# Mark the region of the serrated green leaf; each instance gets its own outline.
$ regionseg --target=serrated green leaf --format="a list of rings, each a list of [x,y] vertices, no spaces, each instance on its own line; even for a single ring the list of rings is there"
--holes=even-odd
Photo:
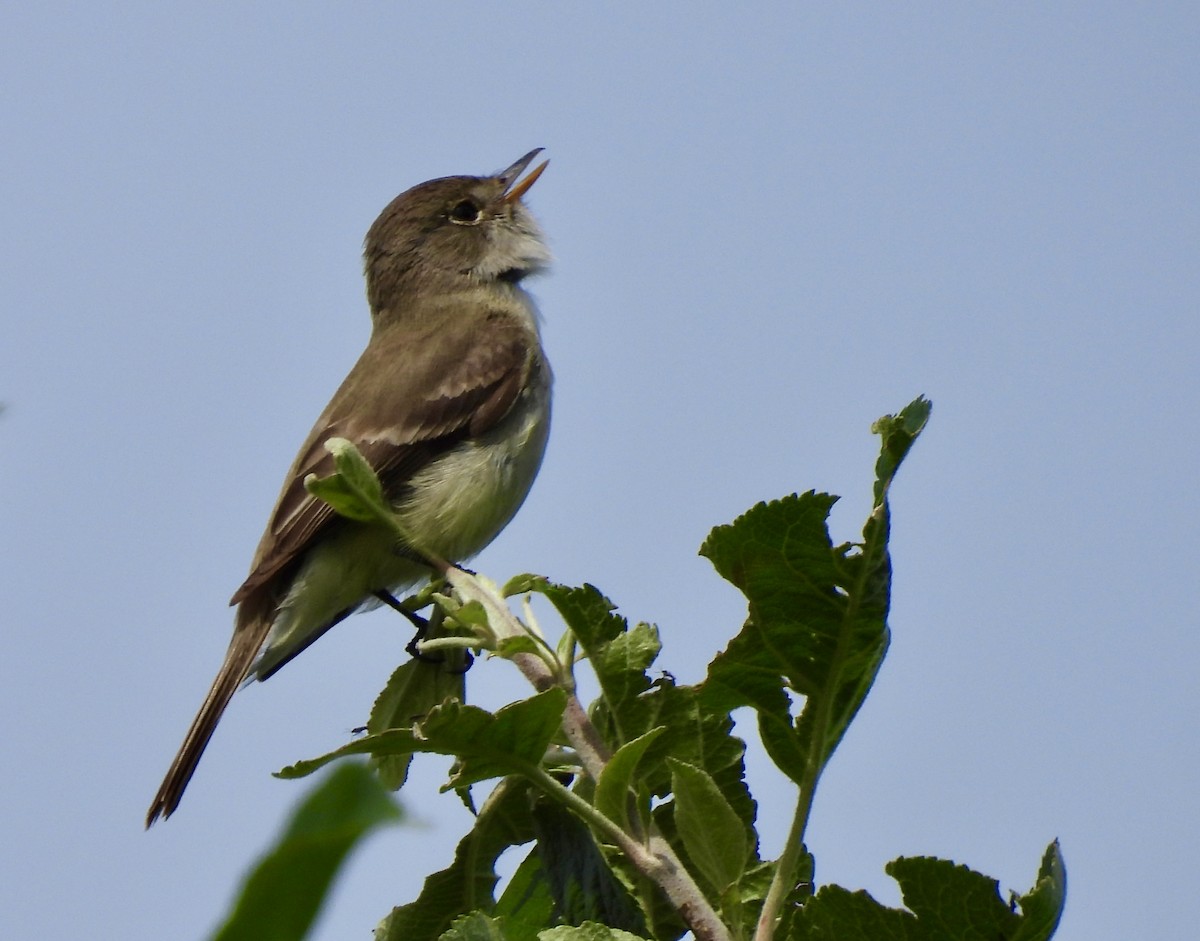
[[[305,797],[295,810],[274,847],[248,874],[229,918],[213,937],[217,941],[297,941],[307,934],[342,863],[356,844],[373,830],[400,817],[399,808],[370,771],[360,763],[347,763],[331,774]]]
[[[618,736],[607,702],[601,701],[592,708],[593,720],[607,741],[633,740],[660,726],[668,728],[668,733],[652,742],[638,766],[638,787],[662,798],[670,792],[671,772],[665,761],[672,757],[702,768],[716,780],[726,798],[749,827],[754,820],[755,806],[744,783],[744,743],[732,734],[733,722],[727,713],[705,708],[693,687],[676,685],[671,677],[664,676],[654,682],[648,691],[620,703],[622,731]]]
[[[674,759],[668,759],[671,768],[675,805],[674,820],[688,857],[717,893],[722,893],[741,876],[749,857],[749,848],[744,825],[710,776],[701,769]]]
[[[1036,883],[1029,892],[1017,898],[1022,914],[1018,929],[1012,941],[1048,941],[1057,928],[1065,906],[1067,883],[1065,866],[1058,841],[1054,840],[1044,854]]]
[[[416,732],[411,729],[395,729],[364,737],[317,758],[296,763],[278,771],[275,776],[286,778],[303,777],[335,759],[349,755],[368,754],[378,757],[425,752],[458,756],[460,762],[449,787],[464,787],[491,777],[527,773],[538,766],[561,721],[567,695],[561,689],[555,688],[502,708],[495,714],[451,700],[431,710]]]
[[[480,912],[473,912],[455,919],[447,930],[440,936],[439,941],[512,941],[503,929],[503,920],[493,918]]]
[[[757,505],[732,524],[714,529],[701,550],[721,573],[744,592],[751,606],[745,627],[711,664],[703,686],[702,699],[726,711],[747,704],[756,709],[770,755],[793,780],[803,781],[813,749],[809,733],[819,734],[818,763],[824,765],[861,701],[887,646],[886,611],[888,595],[866,590],[866,572],[856,572],[846,547],[833,548],[826,527],[827,516],[836,498],[811,492]],[[820,703],[821,729],[794,725],[788,688],[806,696],[806,711]]]
[[[636,777],[639,793],[646,792],[653,796],[666,797],[671,791],[671,772],[666,759],[675,758],[705,770],[716,782],[726,800],[735,810],[752,840],[756,807],[745,784],[744,743],[732,734],[733,722],[728,714],[703,708],[694,687],[678,687],[670,676],[663,675],[648,691],[621,704],[624,737],[633,740],[658,727],[665,727],[668,731],[651,742],[638,764]],[[593,720],[607,741],[617,740],[606,704],[602,702],[593,707]],[[655,819],[674,835],[673,806],[668,803],[655,812]]]
[[[617,706],[630,697],[641,693],[650,686],[646,672],[656,659],[662,647],[657,628],[643,622],[627,628],[609,641],[584,647],[596,671],[605,681],[605,699]]]
[[[505,598],[520,594],[540,593],[544,587],[551,583],[543,576],[528,573],[524,573],[511,577],[501,589],[501,593]]]
[[[577,588],[551,583],[541,579],[532,579],[523,584],[528,590],[542,593],[558,611],[590,662],[601,689],[601,698],[612,720],[609,731],[616,737],[609,739],[616,748],[646,730],[626,735],[621,726],[622,706],[649,688],[651,682],[645,671],[660,651],[657,632],[652,626],[640,624],[631,631],[626,620],[615,613],[615,606],[592,585]]]
[[[595,921],[616,928],[634,931],[644,930],[644,918],[622,883],[612,871],[589,829],[580,819],[554,800],[541,795],[533,802],[532,821],[536,839],[535,848],[541,860],[543,874],[555,903],[556,922],[574,925]]]
[[[484,804],[470,832],[459,843],[451,867],[428,876],[416,901],[394,908],[375,931],[375,941],[436,941],[458,916],[465,912],[492,909],[496,881],[495,864],[500,855],[511,846],[521,845],[533,839],[531,816],[531,785],[521,779],[509,778],[499,784]]]
[[[852,892],[837,885],[825,885],[793,916],[787,941],[931,941],[930,937],[922,933],[915,917],[909,912],[882,906],[865,891]],[[944,941],[950,941],[949,937],[943,936]]]
[[[615,878],[586,828],[578,819],[544,799],[535,799],[532,814],[536,839],[535,846],[520,864],[496,905],[495,914],[503,915],[506,935],[512,941],[534,941],[541,931],[558,922],[574,923],[595,920],[611,926],[642,930],[644,923],[626,888]]]
[[[414,724],[425,718],[434,707],[448,699],[463,700],[464,677],[462,672],[447,670],[444,664],[418,659],[412,659],[402,664],[395,670],[373,705],[367,724],[368,734],[376,735],[388,730],[407,728],[410,732]],[[405,782],[412,755],[411,751],[399,754],[375,755],[372,760],[385,786],[397,791]]]
[[[396,729],[373,735],[369,735],[346,744],[337,749],[312,759],[298,761],[275,772],[273,776],[285,779],[298,779],[309,775],[337,759],[353,755],[388,756],[408,755],[417,752],[436,750],[423,748],[420,740],[411,729]]]
[[[639,763],[646,751],[665,730],[665,726],[659,726],[622,746],[607,763],[596,785],[593,805],[601,813],[624,827],[629,824],[627,810],[632,790],[633,777]]]
[[[724,921],[731,926],[742,925],[742,937],[748,939],[754,936],[758,920],[777,869],[777,861],[767,861],[746,867],[736,884],[724,893],[721,900],[721,913]],[[803,853],[795,877],[795,886],[784,899],[780,920],[772,937],[780,939],[787,938],[792,914],[812,895],[812,874],[813,860],[810,854]]]
[[[575,588],[554,584],[533,575],[513,580],[505,589],[542,592],[559,612],[590,660],[601,686],[601,697],[589,711],[604,740],[616,749],[660,726],[667,726],[671,732],[651,744],[638,766],[638,785],[661,797],[670,789],[670,773],[664,761],[668,755],[687,761],[711,774],[743,820],[753,821],[755,809],[744,784],[743,743],[731,734],[733,725],[727,713],[702,707],[691,688],[678,688],[667,674],[652,682],[646,672],[658,655],[661,646],[656,628],[643,622],[631,628],[625,620],[614,613],[614,605],[594,586]]]
[[[541,858],[535,848],[528,853],[511,877],[496,904],[495,915],[503,917],[509,941],[535,941],[538,933],[554,922],[555,902],[548,882],[543,872]]]
[[[1037,888],[1046,885],[1046,895],[1032,904],[1032,910],[1019,914],[1001,897],[997,881],[949,861],[925,857],[895,859],[885,870],[899,882],[907,911],[882,906],[865,892],[851,892],[836,886],[823,886],[794,916],[787,937],[793,941],[836,939],[850,941],[1049,941],[1058,918],[1047,919],[1047,913],[1061,911],[1066,882],[1056,844],[1052,844],[1042,865]]]
[[[711,664],[701,696],[710,707],[729,711],[748,704],[757,711],[762,741],[776,764],[797,783],[814,782],[865,698],[887,650],[890,636],[886,621],[889,606],[891,570],[887,547],[889,524],[886,494],[898,467],[928,419],[931,405],[920,397],[898,415],[881,418],[873,427],[881,436],[881,455],[877,463],[876,504],[864,527],[862,544],[833,546],[826,523],[836,497],[811,492],[757,505],[731,524],[714,528],[701,550],[721,575],[742,590],[749,603],[748,618],[741,632]],[[794,718],[791,692],[806,697],[799,719]]]
[[[1012,937],[1018,917],[1000,895],[998,882],[966,867],[949,861],[926,857],[901,857],[888,864],[885,869],[900,885],[905,905],[927,931],[936,927],[941,936],[970,941],[987,941]]]
[[[421,726],[422,735],[446,753],[458,755],[460,763],[452,779],[451,786],[462,787],[493,777],[514,773],[525,773],[539,766],[552,739],[559,729],[566,703],[566,692],[556,687],[504,707],[492,715],[483,710],[452,703],[436,711]]]
[[[539,941],[647,941],[643,937],[621,930],[594,923],[586,923],[578,927],[562,926],[543,931],[538,936]]]

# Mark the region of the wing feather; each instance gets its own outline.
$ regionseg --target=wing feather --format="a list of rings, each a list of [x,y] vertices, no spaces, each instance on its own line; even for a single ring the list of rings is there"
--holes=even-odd
[[[333,461],[323,443],[334,436],[352,440],[379,476],[389,500],[399,499],[408,480],[428,462],[466,438],[481,435],[504,418],[525,385],[538,347],[528,327],[506,312],[497,311],[482,319],[473,330],[454,329],[439,318],[416,325],[397,324],[373,339],[308,436],[289,473],[248,575],[230,602],[237,605],[288,571],[327,528],[343,523],[327,504],[310,496],[302,483],[309,474],[326,476],[334,471]]]

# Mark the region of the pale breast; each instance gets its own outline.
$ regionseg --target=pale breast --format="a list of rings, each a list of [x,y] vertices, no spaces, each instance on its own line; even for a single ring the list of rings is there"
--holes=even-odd
[[[550,418],[549,369],[539,360],[527,386],[503,420],[481,436],[465,441],[436,459],[412,478],[404,501],[395,508],[407,532],[419,548],[425,548],[450,561],[467,560],[488,545],[517,512],[527,496],[542,460],[548,435]]]

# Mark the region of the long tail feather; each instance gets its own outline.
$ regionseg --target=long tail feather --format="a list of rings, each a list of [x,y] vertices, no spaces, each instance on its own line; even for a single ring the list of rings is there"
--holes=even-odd
[[[159,817],[166,819],[174,812],[228,704],[252,665],[269,632],[273,604],[263,604],[267,599],[248,598],[239,605],[235,630],[224,661],[203,704],[197,714],[148,811],[145,824],[148,829]]]

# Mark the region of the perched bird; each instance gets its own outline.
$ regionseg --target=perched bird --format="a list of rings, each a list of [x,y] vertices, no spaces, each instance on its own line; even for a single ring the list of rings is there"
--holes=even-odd
[[[547,266],[550,257],[538,225],[520,199],[548,165],[546,160],[520,181],[540,147],[496,175],[444,177],[417,185],[394,199],[374,222],[365,238],[364,265],[373,328],[367,347],[313,427],[289,471],[247,577],[230,602],[237,605],[234,632],[223,663],[148,811],[146,826],[173,813],[229,701],[243,681],[266,679],[330,628],[366,602],[415,585],[430,575],[425,553],[453,561],[464,561],[488,545],[520,508],[540,467],[549,429],[552,374],[541,345],[536,309],[521,281]],[[401,542],[390,528],[344,519],[304,488],[307,475],[328,476],[335,468],[323,444],[333,436],[351,440],[375,470],[408,538]]]

